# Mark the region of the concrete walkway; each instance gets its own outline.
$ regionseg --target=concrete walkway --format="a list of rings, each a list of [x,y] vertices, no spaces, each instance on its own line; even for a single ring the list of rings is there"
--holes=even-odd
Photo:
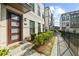
[[[46,56],[43,54],[41,54],[36,51],[32,49],[33,50],[31,50],[24,54],[24,56]],[[57,56],[57,40],[58,42],[57,37],[54,38],[56,38],[52,49],[50,57],[51,56]]]
[[[67,44],[61,36],[60,32],[59,34],[58,32],[53,46],[52,51],[50,56],[73,56],[74,55],[70,49]],[[41,54],[32,49],[33,50],[31,50],[24,54],[26,55],[23,56],[46,56],[43,54]]]
[[[57,55],[60,56],[72,56],[73,54],[71,50],[70,49],[67,44],[61,36],[61,34],[59,33],[57,33],[58,42],[57,47]]]
[[[41,54],[36,51],[32,49],[32,50],[24,54],[24,56],[46,56],[42,54]]]

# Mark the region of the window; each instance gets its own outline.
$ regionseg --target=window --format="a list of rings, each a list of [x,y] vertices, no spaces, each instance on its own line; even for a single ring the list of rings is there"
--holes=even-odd
[[[17,27],[16,29],[12,29],[11,32],[12,33],[19,33],[19,29]]]
[[[19,17],[16,15],[12,14],[11,17],[11,19],[18,20],[19,20]]]
[[[44,19],[44,14],[42,14],[42,18]]]
[[[62,27],[62,30],[65,30],[65,27]]]
[[[67,17],[68,16],[65,16],[65,21]]]
[[[40,17],[40,6],[38,4],[38,14]]]
[[[78,16],[79,18],[79,13]]]
[[[62,17],[63,22],[65,19],[65,17]]]
[[[69,20],[69,16],[68,17],[67,15],[66,20]]]
[[[74,18],[73,14],[72,17],[73,18]]]
[[[38,32],[41,32],[41,25],[42,24],[38,23]]]
[[[62,24],[63,26],[63,23]]]
[[[65,26],[65,21],[64,24]]]
[[[67,21],[66,26],[69,26],[69,22],[68,23]]]
[[[13,40],[15,40],[19,38],[19,35],[12,35],[11,38]]]
[[[74,19],[76,16],[77,15],[74,15]]]
[[[30,4],[32,7],[32,11],[35,12],[35,7],[34,3],[30,3]]]
[[[74,28],[79,28],[78,22],[71,22],[71,26],[69,27]]]
[[[43,27],[43,33],[44,31],[44,24],[42,25]]]
[[[17,22],[11,22],[11,26],[19,26],[19,23]]]
[[[35,32],[35,22],[30,20],[30,34],[34,34]]]

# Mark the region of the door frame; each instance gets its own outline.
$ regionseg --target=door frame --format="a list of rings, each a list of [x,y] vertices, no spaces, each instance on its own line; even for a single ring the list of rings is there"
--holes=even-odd
[[[7,19],[7,45],[12,44],[12,43],[18,42],[18,41],[22,41],[23,40],[23,15],[8,9],[6,9],[6,19]],[[11,41],[10,37],[11,38],[11,34],[10,33],[11,30],[8,30],[9,29],[9,27],[11,24],[10,24],[10,21],[8,20],[8,13],[11,13],[20,16],[20,18],[21,20],[19,22],[20,22],[20,33],[19,33],[20,37],[19,37],[20,39],[18,40]],[[10,16],[9,17],[10,17]],[[10,41],[11,41],[11,42]]]

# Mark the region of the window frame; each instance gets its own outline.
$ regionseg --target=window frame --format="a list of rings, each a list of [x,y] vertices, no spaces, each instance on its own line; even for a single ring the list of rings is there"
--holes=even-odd
[[[35,32],[35,22],[31,20],[30,21],[30,34],[34,34]]]
[[[41,32],[41,23],[38,23],[38,33]]]

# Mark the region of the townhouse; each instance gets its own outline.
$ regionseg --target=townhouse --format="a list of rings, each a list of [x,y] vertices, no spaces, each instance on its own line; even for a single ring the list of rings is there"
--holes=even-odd
[[[53,30],[54,28],[54,22],[53,13],[51,13],[51,21],[50,26],[50,30]]]
[[[44,21],[43,17],[44,13],[44,8],[43,4],[26,3],[5,3],[7,4],[3,3],[5,4],[0,4],[0,48],[5,48],[5,47],[10,49],[11,51],[11,55],[22,55],[27,51],[34,45],[32,44],[27,42],[28,38],[29,40],[31,35],[32,34],[40,32],[43,32],[44,30]]]
[[[24,26],[23,31],[23,39],[26,39],[28,37],[29,39],[31,33],[32,34],[40,32],[43,32],[44,30],[44,5],[43,4],[35,3],[36,4],[32,3],[31,4],[33,8],[33,10],[29,12],[24,14],[23,17],[24,17],[24,21],[23,28]]]
[[[23,26],[22,22],[23,24],[23,14],[26,13],[31,10],[31,6],[27,4],[11,4],[13,3],[7,4],[8,3],[4,4],[0,4],[0,32],[1,30],[0,35],[0,46],[3,46],[1,47],[6,46],[12,43],[19,41],[23,40],[22,39],[21,34],[22,36],[22,29],[23,31],[22,27],[23,28],[22,24]]]
[[[47,31],[52,30],[53,24],[53,13],[52,15],[51,11],[49,7],[45,7],[45,30]]]
[[[79,10],[76,11],[68,12],[61,15],[60,24],[60,30],[65,31],[74,32],[79,33]]]

